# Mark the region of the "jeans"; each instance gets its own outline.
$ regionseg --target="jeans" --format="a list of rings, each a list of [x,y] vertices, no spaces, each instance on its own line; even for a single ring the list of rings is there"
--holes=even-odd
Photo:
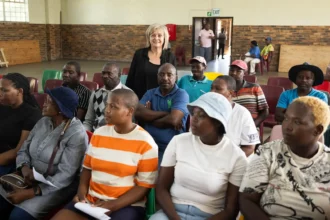
[[[207,219],[213,215],[205,212],[204,212],[197,208],[191,205],[175,204],[174,204],[176,212],[180,216],[181,220],[203,220]],[[158,210],[154,215],[153,214],[149,220],[170,220],[162,210]]]
[[[208,48],[204,47],[200,47],[200,56],[204,57],[207,62],[209,62],[211,59],[211,51],[212,47],[206,47]]]
[[[222,58],[224,58],[224,54],[225,44],[221,44],[219,43],[218,55],[218,59],[220,56],[220,52],[221,50]]]
[[[36,219],[27,212],[26,211],[11,204],[1,196],[0,197],[0,207],[1,219],[16,220],[34,220]]]

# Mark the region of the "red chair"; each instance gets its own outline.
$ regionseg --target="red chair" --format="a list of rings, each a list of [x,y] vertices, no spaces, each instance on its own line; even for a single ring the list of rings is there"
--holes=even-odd
[[[91,132],[87,130],[86,131],[88,138],[90,144],[90,141],[93,135],[93,132]]]
[[[47,96],[47,94],[45,93],[33,93],[34,96],[40,108],[42,109]]]
[[[100,88],[104,86],[103,80],[102,77],[102,73],[94,73],[93,80],[92,81],[98,84]]]
[[[245,81],[252,83],[256,83],[257,81],[257,77],[254,75],[246,75],[243,77]]]
[[[80,82],[83,81],[87,80],[87,73],[85,72],[81,72],[80,75],[80,79],[79,80]]]
[[[286,90],[294,89],[293,88],[293,82],[291,82],[289,78],[283,77],[269,77],[267,83],[267,85],[272,86],[278,86],[282,87]]]
[[[321,85],[315,86],[312,88],[323,91],[330,92],[330,82],[326,81],[324,81]]]
[[[176,48],[175,55],[177,62],[177,64],[178,66],[183,65],[183,67],[186,63],[185,48],[181,46],[177,46]]]
[[[266,66],[266,71],[269,72],[270,66],[271,61],[273,56],[273,51],[269,51],[268,58],[269,59],[265,60],[261,59],[261,69],[260,67],[261,71],[262,76],[263,74],[264,69]]]
[[[28,81],[29,79],[30,88],[30,92],[31,94],[36,93],[38,93],[38,79],[33,77],[27,77]]]
[[[121,75],[128,75],[130,68],[128,67],[126,67],[122,69],[122,71]]]
[[[277,123],[275,119],[275,116],[276,106],[278,102],[280,95],[285,91],[283,87],[278,86],[260,85],[263,91],[266,98],[267,103],[269,107],[269,114],[267,118],[261,123],[260,128],[260,140],[262,143],[263,135],[263,128],[265,127],[269,127],[271,128],[278,124]]]
[[[95,82],[85,81],[81,81],[80,83],[92,91],[94,91],[98,89],[99,87],[99,85]]]
[[[52,89],[59,87],[61,87],[63,83],[63,81],[58,79],[48,79],[45,84],[45,86],[44,90],[49,89],[51,90]]]

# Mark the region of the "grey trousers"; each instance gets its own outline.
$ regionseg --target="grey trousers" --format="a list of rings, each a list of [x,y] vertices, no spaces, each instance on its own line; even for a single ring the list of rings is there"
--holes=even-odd
[[[211,59],[211,51],[212,47],[200,47],[200,56],[204,57],[207,62],[209,62]]]

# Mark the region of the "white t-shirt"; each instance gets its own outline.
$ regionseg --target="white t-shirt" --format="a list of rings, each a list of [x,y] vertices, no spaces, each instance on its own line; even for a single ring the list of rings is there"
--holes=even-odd
[[[226,134],[226,136],[238,146],[243,145],[255,145],[260,143],[259,134],[256,127],[250,112],[244,107],[236,103],[235,103],[231,116],[228,122]]]
[[[252,158],[246,172],[241,186],[240,191],[249,193],[254,192],[261,193],[260,207],[269,215],[271,220],[280,219],[312,219],[319,220],[330,219],[330,149],[320,143],[318,152],[311,159],[302,158],[292,152],[289,147],[285,144],[283,140],[277,140],[259,147],[259,148]]]
[[[189,132],[175,136],[170,142],[165,151],[161,165],[163,167],[175,167],[174,181],[170,191],[173,203],[190,205],[194,206],[207,213],[214,214],[218,213],[224,209],[225,203],[226,193],[228,182],[239,187],[243,176],[247,166],[247,160],[243,151],[235,145],[225,136],[219,144],[211,146],[203,144],[198,137]]]
[[[203,47],[207,48],[212,46],[212,39],[209,38],[210,36],[214,37],[215,36],[212,30],[210,29],[208,30],[202,29],[199,34],[199,37],[201,37],[202,47]]]

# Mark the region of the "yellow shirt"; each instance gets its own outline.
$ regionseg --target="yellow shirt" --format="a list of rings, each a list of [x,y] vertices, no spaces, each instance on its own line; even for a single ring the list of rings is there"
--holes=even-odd
[[[268,54],[270,51],[274,51],[274,46],[273,48],[272,44],[267,45],[269,46],[266,45],[262,50],[260,54],[262,55],[260,56],[268,56]]]

